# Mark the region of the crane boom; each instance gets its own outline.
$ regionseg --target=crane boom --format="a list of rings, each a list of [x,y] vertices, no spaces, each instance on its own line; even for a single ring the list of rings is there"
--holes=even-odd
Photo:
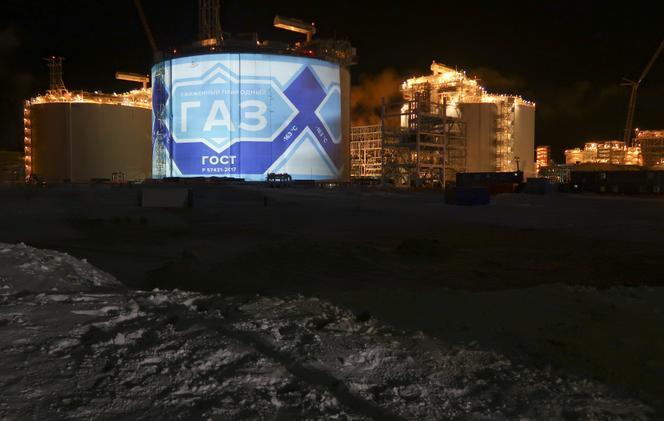
[[[145,32],[152,50],[155,54],[158,52],[158,48],[150,27],[147,20],[142,7],[140,0],[133,0],[138,13]]]
[[[624,137],[623,139],[626,145],[632,146],[633,125],[636,103],[637,92],[640,84],[645,78],[664,48],[664,41],[663,39],[659,46],[644,69],[640,77],[637,81],[627,80],[622,84],[631,87],[630,97],[628,105],[628,110],[626,124],[624,132]]]
[[[658,48],[645,68],[637,82],[638,83],[640,84],[647,75],[654,63],[657,59],[658,57],[664,49],[664,41],[663,39]]]

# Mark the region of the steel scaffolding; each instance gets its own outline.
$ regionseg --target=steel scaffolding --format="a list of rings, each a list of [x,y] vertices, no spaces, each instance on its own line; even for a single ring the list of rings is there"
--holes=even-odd
[[[372,178],[379,179],[381,175],[382,130],[381,125],[369,125],[367,126],[360,126],[352,127],[351,132],[350,152],[351,156],[351,177],[356,178]]]
[[[513,151],[514,145],[515,104],[514,98],[506,97],[504,100],[497,103],[496,128],[496,171],[501,172],[506,172],[513,171],[512,161],[515,159]]]
[[[388,183],[396,186],[419,187],[443,187],[446,181],[452,181],[458,172],[466,170],[466,138],[465,123],[458,118],[447,116],[447,103],[438,104],[430,101],[431,97],[428,84],[412,94],[407,101],[394,104],[383,104],[381,116],[382,122],[382,161],[381,182],[384,185]]]

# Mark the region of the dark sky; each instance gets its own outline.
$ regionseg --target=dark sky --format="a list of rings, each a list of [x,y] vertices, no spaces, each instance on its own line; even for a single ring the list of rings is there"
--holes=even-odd
[[[298,39],[293,35],[271,27],[274,14],[280,14],[317,22],[320,36],[347,38],[358,48],[359,64],[352,69],[355,82],[392,68],[400,75],[428,74],[432,59],[481,75],[490,91],[520,94],[538,104],[536,144],[552,144],[556,157],[562,157],[562,148],[580,145],[587,139],[622,138],[628,91],[619,85],[622,77],[637,78],[664,35],[664,30],[655,2],[633,2],[611,6],[607,2],[529,1],[473,2],[424,1],[386,2],[379,10],[369,6],[375,2],[349,1],[287,1],[222,0],[222,27],[227,32],[258,32],[262,39]],[[0,10],[0,148],[20,148],[21,141],[21,101],[47,89],[48,75],[42,57],[55,54],[66,57],[64,81],[70,89],[123,91],[136,85],[113,80],[115,70],[149,73],[152,55],[132,0],[75,0],[59,1],[1,0]],[[197,0],[143,0],[144,8],[160,47],[165,48],[191,42],[197,34]],[[643,128],[664,128],[664,57],[660,57],[640,89],[635,126]]]

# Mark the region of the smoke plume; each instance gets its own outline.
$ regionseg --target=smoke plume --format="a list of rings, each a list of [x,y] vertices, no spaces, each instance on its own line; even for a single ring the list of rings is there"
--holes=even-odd
[[[360,77],[360,83],[352,87],[351,96],[351,108],[352,122],[354,126],[376,124],[380,124],[380,118],[382,99],[384,98],[386,102],[394,102],[402,100],[400,89],[401,79],[395,71],[391,69],[387,69],[376,75],[372,76],[364,75]]]

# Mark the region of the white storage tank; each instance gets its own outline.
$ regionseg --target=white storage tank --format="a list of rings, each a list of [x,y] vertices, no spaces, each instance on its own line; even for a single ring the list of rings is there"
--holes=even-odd
[[[496,156],[497,106],[493,103],[460,103],[459,107],[463,120],[466,124],[466,172],[493,172],[497,170],[496,165]]]
[[[536,177],[535,152],[535,107],[532,103],[517,102],[515,106],[515,114],[513,152],[514,156],[519,158],[519,167],[524,173],[525,177]]]
[[[97,179],[139,181],[151,177],[151,117],[149,91],[145,90],[143,94],[132,97],[128,95],[107,95],[87,93],[67,93],[61,97],[48,96],[38,97],[26,103],[25,126],[26,175],[31,175],[49,182],[63,182],[82,183]]]

